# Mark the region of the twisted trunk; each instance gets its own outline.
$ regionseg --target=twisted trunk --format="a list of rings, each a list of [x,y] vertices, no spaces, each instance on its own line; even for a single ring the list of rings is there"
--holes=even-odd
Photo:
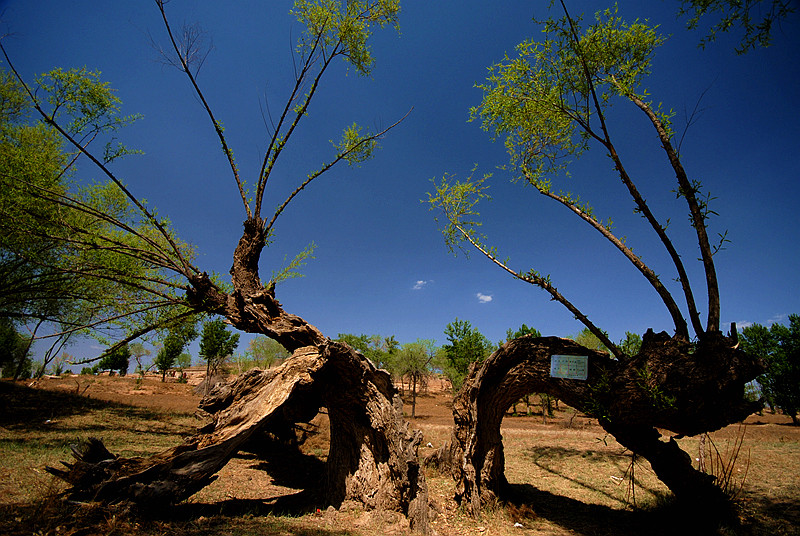
[[[324,477],[309,494],[318,504],[339,506],[346,501],[356,501],[368,508],[400,511],[408,515],[412,528],[428,532],[428,506],[426,481],[419,467],[417,450],[423,435],[402,419],[402,402],[387,373],[377,369],[365,358],[345,345],[329,341],[320,348],[308,347],[298,350],[280,366],[266,371],[254,370],[247,372],[234,382],[217,388],[201,402],[201,408],[214,414],[214,421],[182,444],[148,458],[119,458],[107,451],[99,439],[73,448],[76,463],[64,464],[67,470],[48,468],[50,472],[73,485],[68,492],[73,499],[109,502],[132,502],[145,507],[160,507],[182,501],[212,481],[219,470],[244,446],[263,439],[265,431],[279,436],[287,429],[285,424],[310,421],[322,407],[327,407],[331,425],[331,443]]]
[[[197,310],[222,315],[240,330],[270,336],[294,354],[274,370],[245,372],[235,383],[218,387],[201,402],[201,408],[215,415],[213,423],[182,444],[149,458],[116,458],[96,439],[72,450],[78,462],[66,465],[66,470],[48,468],[52,473],[72,484],[72,497],[110,502],[129,501],[158,507],[184,500],[214,479],[215,475],[242,446],[264,437],[263,431],[279,436],[287,431],[287,424],[309,421],[323,407],[327,407],[331,425],[331,444],[324,477],[310,493],[324,505],[340,505],[346,501],[357,501],[369,509],[388,509],[406,513],[414,530],[429,532],[427,486],[418,462],[418,447],[423,435],[402,419],[402,400],[386,374],[347,345],[330,341],[319,330],[298,316],[287,313],[275,298],[274,283],[265,288],[258,275],[258,262],[265,243],[264,223],[258,217],[244,221],[244,232],[236,248],[231,273],[234,290],[227,294],[205,273],[191,276],[186,301]]]
[[[717,505],[726,503],[721,492],[706,475],[694,469],[689,458],[673,441],[662,443],[657,427],[683,435],[693,435],[717,429],[744,418],[756,408],[744,400],[744,384],[758,374],[762,366],[757,360],[737,350],[731,339],[718,335],[704,338],[694,347],[682,339],[649,332],[644,337],[641,353],[631,359],[616,361],[606,354],[587,349],[570,340],[553,337],[523,337],[507,343],[480,365],[473,368],[454,402],[454,427],[450,443],[429,460],[448,466],[456,483],[456,499],[474,512],[504,493],[508,484],[504,474],[504,456],[500,425],[505,412],[516,400],[531,392],[546,393],[581,411],[596,416],[603,427],[629,449],[649,460],[655,472],[679,499]],[[589,356],[587,381],[550,377],[551,355]]]

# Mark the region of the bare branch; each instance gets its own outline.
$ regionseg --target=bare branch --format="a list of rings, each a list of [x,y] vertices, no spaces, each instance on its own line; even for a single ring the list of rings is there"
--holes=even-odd
[[[315,179],[352,154],[357,153],[361,147],[383,137],[389,131],[401,123],[411,113],[411,109],[404,116],[388,127],[373,135],[366,137],[352,147],[336,156],[334,160],[324,165],[317,171],[309,175],[307,179],[296,188],[276,210],[272,218],[265,228],[265,236],[267,236],[272,229],[277,219],[282,213],[290,202],[307,186]]]
[[[174,35],[166,14],[163,0],[156,0],[165,27],[179,63],[178,67],[186,74],[211,121],[222,146],[237,185],[248,218],[252,217],[251,209],[247,200],[247,195],[231,150],[224,135],[224,130],[222,124],[215,117],[205,97],[196,80],[196,74],[192,70],[192,62],[197,65],[196,70],[202,65],[210,50],[203,54],[200,48],[203,42],[202,35],[202,30],[191,30],[188,35],[189,42],[185,42],[188,36],[184,34],[184,43],[178,43]]]
[[[523,274],[512,269],[487,250],[464,229],[459,224],[452,224],[462,233],[463,237],[482,253],[491,261],[516,278],[539,287],[549,293],[553,300],[562,304],[608,348],[617,359],[624,359],[625,355],[608,337],[605,333],[589,320],[587,316],[581,312],[578,308],[562,295],[558,291],[551,283],[548,278],[540,276],[534,272]]]
[[[692,225],[695,229],[698,239],[702,260],[705,270],[708,295],[708,314],[706,330],[712,332],[719,331],[720,323],[720,305],[719,290],[715,267],[713,261],[713,252],[709,240],[705,222],[706,216],[697,198],[697,187],[690,182],[677,153],[672,146],[669,133],[653,110],[636,95],[631,94],[627,97],[642,110],[649,118],[657,132],[663,148],[667,155],[675,173],[679,184],[679,192],[686,200],[690,210]]]
[[[693,111],[686,118],[686,123],[677,146],[677,151],[679,155],[684,139],[688,132],[690,127],[694,125],[698,121],[704,110],[700,108],[700,104],[708,91],[710,90],[711,86],[709,86],[703,91],[695,104]]]
[[[284,123],[306,80],[307,75],[315,63],[316,52],[319,48],[323,33],[320,32],[316,37],[308,55],[305,59],[300,73],[295,77],[295,84],[281,114],[265,153],[260,172],[256,192],[256,203],[255,214],[260,217],[264,193],[271,171],[285,146],[300,121],[305,115],[310,101],[317,89],[320,80],[330,63],[330,59],[325,61],[314,79],[308,92],[305,96],[302,106],[295,110],[294,119],[284,135],[280,133]]]
[[[672,318],[678,336],[689,339],[688,326],[680,311],[680,309],[672,296],[662,283],[656,274],[628,247],[604,225],[573,202],[563,196],[555,194],[548,190],[539,187],[531,181],[540,193],[562,204],[599,232],[615,246],[639,271],[647,280],[656,291],[667,308]]]

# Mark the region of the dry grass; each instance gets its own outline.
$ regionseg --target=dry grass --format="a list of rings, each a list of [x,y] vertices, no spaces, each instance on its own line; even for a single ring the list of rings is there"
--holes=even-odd
[[[42,470],[67,458],[70,444],[89,436],[101,436],[111,451],[126,456],[147,455],[177,444],[200,423],[187,411],[141,407],[100,400],[103,385],[92,385],[93,398],[79,397],[70,392],[31,390],[0,382],[0,455],[4,472],[0,482],[0,534],[70,536],[80,534],[129,535],[182,535],[233,534],[337,536],[408,533],[407,521],[393,513],[365,512],[358,508],[305,512],[292,506],[291,495],[298,490],[280,486],[274,471],[253,455],[245,452],[232,460],[220,473],[218,480],[184,503],[162,513],[142,515],[121,510],[68,504],[56,498],[62,486]],[[655,477],[646,462],[634,458],[590,420],[563,407],[547,425],[541,424],[541,416],[505,418],[503,431],[506,459],[506,475],[514,490],[513,500],[486,510],[479,518],[470,517],[452,501],[453,483],[449,475],[430,470],[427,474],[435,514],[432,526],[439,536],[484,535],[621,535],[686,533],[693,525],[671,506],[666,488]],[[710,435],[722,459],[726,452],[739,451],[738,458],[728,465],[730,478],[740,489],[745,534],[777,536],[800,534],[800,428],[784,425],[779,417],[751,417],[743,444],[734,426]],[[449,440],[450,428],[446,394],[420,397],[414,426],[424,430],[423,456]],[[306,454],[324,458],[324,434],[306,443]],[[680,439],[681,446],[694,457],[699,453],[698,438]],[[176,407],[190,407],[173,392]],[[118,380],[109,385],[127,397]]]

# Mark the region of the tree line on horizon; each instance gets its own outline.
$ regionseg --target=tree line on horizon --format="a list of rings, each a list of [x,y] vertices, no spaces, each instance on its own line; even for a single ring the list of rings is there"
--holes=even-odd
[[[449,381],[453,394],[459,390],[472,365],[481,362],[506,342],[526,335],[541,337],[540,331],[523,323],[518,329],[507,329],[505,340],[493,343],[468,321],[457,318],[443,329],[448,344],[438,346],[433,339],[420,339],[402,344],[393,336],[339,333],[336,341],[347,343],[378,367],[389,371],[402,390],[410,390],[412,401],[412,418],[415,414],[417,395],[426,388],[428,380],[435,374]],[[147,371],[157,370],[163,382],[169,371],[176,370],[180,381],[183,371],[193,365],[192,357],[186,350],[187,344],[201,336],[199,362],[207,365],[206,377],[216,376],[224,367],[237,374],[253,368],[267,369],[279,364],[291,354],[278,342],[263,336],[253,337],[244,353],[234,353],[239,341],[239,334],[229,331],[224,321],[217,319],[204,322],[200,334],[195,324],[185,324],[172,328],[155,344],[156,356],[149,365],[142,360],[153,353],[140,342],[123,345],[111,351],[92,367],[83,367],[81,374],[95,374],[105,371],[114,371],[124,376],[129,370],[132,357],[139,383]],[[742,329],[742,349],[765,360],[768,369],[756,379],[751,397],[760,398],[773,410],[779,409],[797,424],[800,410],[800,315],[789,315],[788,325],[775,323],[768,327],[756,323]],[[0,317],[0,368],[3,378],[24,379],[66,373],[73,358],[65,352],[55,358],[49,367],[32,359],[27,338],[6,318]],[[585,327],[581,332],[567,337],[587,348],[608,352],[602,342]],[[619,345],[629,357],[636,355],[641,347],[641,336],[627,331]]]

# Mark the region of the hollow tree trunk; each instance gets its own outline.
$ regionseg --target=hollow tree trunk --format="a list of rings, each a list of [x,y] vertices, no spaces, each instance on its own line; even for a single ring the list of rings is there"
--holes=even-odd
[[[636,357],[623,361],[612,360],[607,354],[587,349],[570,340],[553,337],[523,337],[507,343],[478,366],[472,368],[454,402],[454,426],[450,444],[442,448],[430,461],[448,466],[456,483],[456,499],[474,513],[504,494],[508,483],[504,474],[504,457],[500,425],[505,412],[516,400],[530,392],[539,392],[558,398],[574,408],[597,417],[601,425],[628,448],[649,460],[656,473],[679,499],[720,502],[721,494],[707,476],[693,469],[690,458],[673,442],[663,443],[655,427],[686,435],[693,435],[717,429],[744,418],[756,408],[744,401],[744,384],[757,375],[761,367],[758,361],[735,349],[732,340],[719,334],[703,339],[694,347],[682,340],[648,332],[644,338],[641,352]],[[586,381],[550,377],[551,355],[588,355],[588,377]]]
[[[345,345],[329,341],[320,348],[310,347],[299,349],[279,367],[267,371],[253,370],[243,375],[233,383],[220,386],[201,402],[201,408],[214,413],[214,421],[183,444],[148,458],[119,458],[109,453],[97,439],[73,449],[77,463],[66,464],[67,470],[48,468],[50,472],[73,485],[69,494],[76,499],[110,502],[132,502],[146,506],[163,506],[184,500],[207,484],[238,450],[258,437],[257,432],[285,429],[286,422],[308,422],[323,406],[328,408],[331,425],[331,443],[325,478],[313,492],[324,505],[338,506],[347,501],[356,501],[369,508],[400,511],[408,515],[413,529],[428,532],[427,484],[419,467],[417,450],[422,437],[419,431],[410,431],[402,416],[402,402],[387,373],[377,369],[365,358]]]

